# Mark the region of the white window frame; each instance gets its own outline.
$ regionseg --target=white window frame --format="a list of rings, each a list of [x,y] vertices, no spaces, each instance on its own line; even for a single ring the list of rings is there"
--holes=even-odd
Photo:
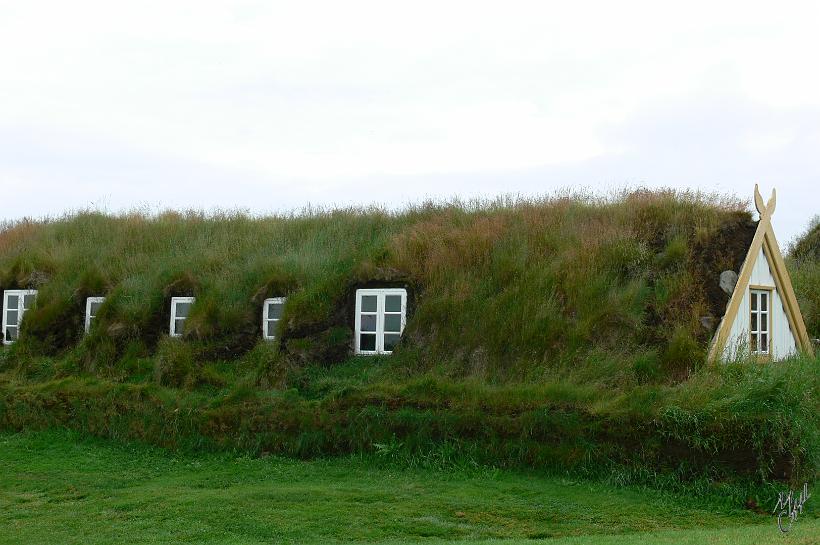
[[[93,297],[88,297],[86,301],[86,306],[84,324],[84,330],[86,334],[89,333],[92,321],[97,316],[91,314],[91,308],[94,303],[103,304],[105,301],[105,297],[97,296]]]
[[[192,305],[195,304],[196,298],[194,297],[172,297],[171,302],[171,307],[169,331],[169,336],[177,338],[182,337],[185,333],[176,333],[176,320],[178,319],[176,314],[177,310],[177,305],[188,303]],[[188,316],[179,319],[187,321]]]
[[[393,350],[384,350],[384,324],[386,314],[401,314],[399,335],[402,336],[406,323],[407,297],[407,290],[403,288],[364,288],[356,290],[355,309],[355,353],[359,355],[372,355],[391,354]],[[375,313],[369,312],[363,314],[376,315],[376,341],[375,350],[362,350],[361,345],[361,335],[375,333],[361,330],[362,300],[363,296],[377,296],[377,309]],[[385,300],[387,295],[401,295],[401,312],[385,313]],[[395,332],[386,332],[390,334]]]
[[[12,327],[16,329],[18,340],[20,335],[20,329],[24,315],[29,309],[25,309],[23,303],[26,296],[34,295],[36,304],[36,298],[38,294],[38,290],[5,290],[3,294],[2,319],[2,336],[4,345],[9,345],[14,344],[15,340],[7,339],[6,336],[7,328]],[[8,313],[9,310],[16,310],[18,314],[17,319],[17,325],[11,326],[7,323]],[[10,296],[18,296],[18,307],[15,309],[9,309],[8,302]]]
[[[269,341],[273,341],[277,339],[276,335],[268,335],[268,327],[269,322],[279,322],[281,318],[271,318],[269,315],[269,304],[278,304],[285,305],[287,298],[285,297],[274,297],[266,299],[263,303],[262,328],[262,335],[264,340]],[[277,334],[278,332],[278,323],[277,325]]]
[[[769,356],[772,352],[772,345],[771,321],[773,294],[773,290],[764,288],[751,288],[750,291],[750,350],[751,354],[761,356]],[[761,310],[761,300],[760,296],[765,294],[766,298],[766,310]],[[766,350],[761,350],[761,341],[762,335],[766,335]],[[756,316],[757,327],[753,328],[751,316]],[[755,302],[756,309],[752,309],[752,302]]]

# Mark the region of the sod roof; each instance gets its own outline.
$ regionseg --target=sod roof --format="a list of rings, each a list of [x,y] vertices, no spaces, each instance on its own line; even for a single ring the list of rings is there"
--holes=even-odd
[[[683,192],[638,190],[607,199],[576,195],[460,203],[429,203],[394,212],[376,208],[311,211],[280,216],[253,217],[239,213],[166,212],[155,216],[137,212],[120,215],[83,212],[56,219],[15,222],[0,230],[0,289],[38,288],[38,307],[26,314],[19,349],[51,355],[70,352],[88,365],[115,365],[131,353],[153,354],[167,330],[170,297],[196,295],[186,337],[198,361],[239,358],[260,343],[261,302],[267,297],[288,295],[281,340],[274,358],[295,365],[308,362],[334,363],[349,357],[353,326],[352,296],[358,286],[406,286],[411,297],[407,328],[395,356],[410,369],[442,368],[446,373],[491,379],[532,378],[550,368],[610,361],[664,379],[682,377],[701,361],[729,298],[718,285],[723,270],[739,270],[756,227],[747,203],[724,197]],[[106,295],[95,332],[82,337],[85,297]]]

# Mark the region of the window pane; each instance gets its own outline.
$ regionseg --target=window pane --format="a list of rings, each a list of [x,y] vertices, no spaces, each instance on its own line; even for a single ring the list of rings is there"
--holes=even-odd
[[[751,310],[755,311],[756,309],[757,311],[757,305],[758,293],[752,291],[751,296]]]
[[[751,343],[750,348],[752,353],[756,353],[758,351],[757,342],[757,334],[752,334],[751,337]]]
[[[36,300],[36,296],[32,294],[28,295],[25,295],[23,299],[24,306],[24,310],[32,309],[34,305]]]
[[[360,350],[365,351],[376,351],[376,334],[360,334]]]
[[[7,297],[7,301],[8,307],[6,308],[13,309],[18,309],[19,307],[19,296],[14,295],[10,295]]]
[[[757,313],[752,313],[751,316],[751,331],[756,333],[758,329],[757,324],[757,317],[758,317]]]
[[[768,352],[768,336],[765,332],[761,334],[761,339],[760,343],[761,347],[761,351],[765,353]]]
[[[384,349],[391,352],[398,343],[400,338],[400,334],[384,334]]]
[[[89,305],[89,315],[93,317],[97,315],[99,309],[102,305],[102,303],[98,302],[91,302]]]
[[[377,312],[377,296],[373,295],[366,295],[361,297],[361,312]]]
[[[362,314],[360,321],[360,330],[368,332],[376,332],[376,315],[372,315]]]
[[[768,332],[768,313],[761,313],[760,316],[760,331],[763,332]]]
[[[185,319],[176,319],[175,321],[174,334],[176,335],[180,335],[184,334],[184,325]]]
[[[387,314],[384,318],[384,331],[389,332],[401,332],[401,315],[397,314]]]
[[[766,293],[761,293],[760,296],[760,307],[761,311],[767,311],[767,304],[768,294]]]
[[[8,327],[6,328],[6,332],[5,339],[8,341],[16,341],[17,339],[17,328],[15,327]]]
[[[401,303],[402,297],[399,295],[387,295],[385,299],[385,312],[401,312]]]
[[[6,315],[7,317],[7,325],[11,326],[15,326],[18,325],[18,311],[16,310],[9,310]]]
[[[188,317],[192,303],[176,303],[176,318],[184,318]]]
[[[268,318],[277,320],[281,318],[284,305],[283,303],[268,303]]]
[[[270,338],[275,338],[278,330],[278,320],[269,320],[266,325],[266,336]]]

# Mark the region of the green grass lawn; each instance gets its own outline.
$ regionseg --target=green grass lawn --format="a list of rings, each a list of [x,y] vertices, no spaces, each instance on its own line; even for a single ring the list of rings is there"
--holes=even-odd
[[[718,498],[690,499],[642,490],[613,488],[605,485],[540,475],[480,469],[446,471],[392,466],[378,458],[306,461],[270,457],[258,459],[222,454],[181,455],[149,447],[84,438],[64,430],[0,435],[0,543],[335,543],[414,543],[437,544],[455,542],[521,544],[544,538],[548,544],[703,543],[820,543],[818,511],[813,508],[799,520],[791,535],[782,537],[770,517],[728,507]]]

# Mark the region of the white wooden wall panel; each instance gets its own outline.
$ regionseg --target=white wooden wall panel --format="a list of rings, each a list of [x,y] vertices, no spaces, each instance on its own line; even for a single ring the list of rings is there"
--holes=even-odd
[[[797,345],[795,337],[790,327],[780,295],[775,291],[773,297],[773,312],[772,316],[773,322],[772,340],[773,356],[774,360],[784,359],[797,353]]]
[[[772,293],[771,310],[771,351],[773,360],[783,359],[797,353],[796,340],[791,329],[779,294],[775,288]],[[748,350],[750,321],[750,294],[748,286],[743,296],[735,321],[732,325],[724,353],[724,360],[734,360],[738,354]],[[775,287],[775,281],[770,268],[762,247],[755,263],[750,280],[750,285]]]

